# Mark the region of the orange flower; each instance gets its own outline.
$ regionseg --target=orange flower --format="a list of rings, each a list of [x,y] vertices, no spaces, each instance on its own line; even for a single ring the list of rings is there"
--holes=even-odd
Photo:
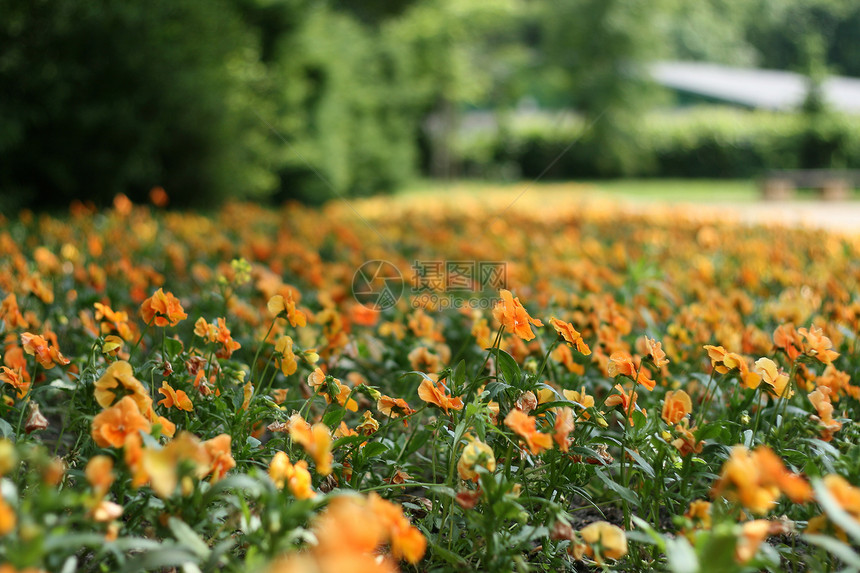
[[[544,326],[540,320],[531,317],[520,302],[518,297],[514,298],[510,292],[504,288],[500,290],[501,301],[497,303],[493,310],[493,314],[496,320],[507,329],[511,331],[521,338],[527,341],[534,339],[535,335],[531,329],[530,323],[536,326]]]
[[[114,463],[111,457],[104,455],[96,455],[91,458],[87,464],[85,471],[86,478],[92,487],[97,497],[100,498],[105,495],[114,481],[115,477],[113,470]]]
[[[754,452],[749,452],[746,447],[739,445],[733,448],[730,457],[723,466],[721,476],[714,485],[711,492],[713,496],[721,495],[732,501],[736,501],[754,514],[763,515],[774,507],[781,492],[785,493],[796,503],[802,503],[812,498],[811,487],[798,475],[788,471],[781,460],[766,446],[759,446]]]
[[[162,448],[147,448],[140,451],[138,441],[132,438],[126,445],[126,457],[137,455],[137,459],[132,460],[135,465],[129,464],[133,470],[134,484],[141,485],[148,481],[156,495],[164,499],[171,497],[174,493],[179,480],[179,471],[181,463],[190,464],[194,477],[199,479],[205,477],[212,469],[211,457],[198,438],[188,432],[182,432],[174,439],[170,441]]]
[[[763,541],[767,538],[771,529],[771,521],[759,519],[744,523],[741,528],[741,535],[735,549],[735,558],[738,563],[745,563],[754,557]]]
[[[219,343],[221,346],[216,353],[217,357],[226,359],[231,357],[234,351],[240,349],[241,345],[231,337],[231,332],[226,325],[225,318],[218,318],[215,328],[215,342]]]
[[[0,381],[12,385],[17,391],[17,397],[20,399],[26,396],[30,388],[31,383],[23,378],[21,368],[14,369],[14,370],[6,366],[0,366]]]
[[[676,425],[675,429],[677,436],[671,443],[678,451],[681,456],[684,457],[693,453],[701,453],[704,447],[704,443],[696,440],[694,433],[697,428],[689,429],[686,424]]]
[[[812,326],[808,331],[806,328],[799,328],[796,332],[806,339],[805,349],[807,354],[814,357],[823,363],[829,364],[840,355],[832,349],[833,344],[829,337],[824,335],[822,329],[817,327]]]
[[[776,328],[773,334],[773,342],[776,347],[784,351],[791,362],[793,362],[801,354],[802,340],[798,332],[792,323],[787,323]]]
[[[434,384],[429,378],[424,378],[421,383],[418,389],[418,394],[421,399],[428,403],[433,404],[441,408],[448,414],[448,409],[458,410],[462,410],[464,406],[462,399],[459,397],[452,398],[446,394],[445,387],[442,382]]]
[[[582,559],[583,555],[594,559],[597,564],[602,566],[604,558],[618,559],[627,554],[628,550],[627,540],[624,531],[619,527],[604,521],[599,521],[590,524],[582,529],[579,533],[586,545],[584,546],[574,547],[574,554],[578,559]]]
[[[159,288],[153,295],[142,303],[140,311],[141,316],[147,325],[154,324],[159,327],[175,326],[182,320],[186,319],[188,315],[185,312],[178,299],[171,292],[164,293],[162,288]]]
[[[818,414],[817,416],[813,415],[811,419],[819,423],[821,427],[821,438],[825,441],[831,441],[834,433],[842,428],[842,424],[838,421],[832,418],[833,406],[830,400],[831,389],[826,386],[819,386],[817,389],[809,394],[808,398],[816,409]]]
[[[159,393],[166,397],[158,402],[158,404],[162,405],[166,408],[175,407],[180,410],[189,411],[193,411],[193,404],[185,392],[181,390],[175,390],[165,381],[163,381]]]
[[[832,474],[824,477],[823,482],[829,492],[841,507],[852,516],[855,520],[860,521],[860,488],[852,485],[846,480],[838,475]]]
[[[295,464],[291,463],[288,456],[283,451],[277,451],[270,464],[268,472],[270,477],[277,487],[282,490],[286,484],[291,492],[298,499],[309,499],[316,496],[316,492],[313,491],[311,483],[311,476],[307,468],[307,464],[303,459]]]
[[[212,477],[211,481],[214,482],[222,478],[228,471],[237,465],[231,454],[231,436],[228,434],[221,434],[211,439],[203,442],[203,447],[209,458],[209,473]]]
[[[115,390],[120,388],[129,392],[141,413],[146,414],[151,410],[152,400],[142,383],[134,377],[131,365],[125,361],[118,361],[111,364],[94,384],[94,396],[99,405],[105,408],[113,404],[117,397]]]
[[[674,391],[667,392],[665,396],[661,417],[668,425],[674,425],[678,423],[686,416],[692,412],[692,403],[689,395],[683,390]]]
[[[777,396],[789,398],[794,394],[789,385],[789,377],[783,371],[778,371],[777,366],[771,359],[764,357],[756,361],[755,366],[757,372],[765,383],[772,387]]]
[[[103,321],[100,329],[102,334],[108,334],[115,330],[123,339],[127,340],[131,339],[133,335],[130,327],[128,323],[129,318],[127,312],[119,312],[113,311],[108,305],[97,302],[93,304],[96,310],[94,319]]]
[[[662,349],[662,343],[646,336],[644,342],[648,355],[651,359],[656,367],[661,368],[669,363],[669,361],[665,353]]]
[[[377,401],[377,408],[380,413],[390,418],[397,418],[401,416],[408,416],[416,412],[408,404],[406,401],[400,398],[393,398],[383,394]]]
[[[586,356],[591,354],[591,350],[585,342],[579,332],[571,324],[552,317],[549,321],[558,334],[570,345],[576,348],[578,352]]]
[[[302,446],[305,450],[314,460],[319,474],[325,476],[330,474],[333,457],[331,451],[331,437],[329,429],[325,424],[317,423],[312,427],[298,414],[294,414],[289,421],[289,431],[291,439]]]
[[[36,359],[43,368],[48,369],[53,368],[56,364],[65,365],[69,364],[69,360],[62,355],[54,343],[49,345],[44,337],[26,332],[21,334],[21,339],[24,352],[32,356],[36,356]]]
[[[376,432],[379,428],[379,422],[373,418],[372,414],[369,410],[364,412],[362,422],[356,426],[356,430],[362,434],[368,436]]]
[[[570,390],[562,390],[563,395],[566,399],[576,403],[583,407],[586,411],[581,414],[583,418],[590,419],[590,415],[586,410],[595,406],[595,401],[594,397],[587,394],[583,385],[580,391]]]
[[[92,436],[99,447],[122,447],[128,435],[136,433],[141,430],[148,433],[151,429],[151,423],[141,415],[137,405],[131,396],[126,396],[116,404],[104,410],[95,416],[92,422]]]
[[[7,535],[15,529],[17,521],[17,516],[14,509],[0,496],[0,537]]]
[[[17,299],[14,293],[10,293],[0,304],[0,317],[5,323],[8,330],[19,328],[26,328],[30,325],[23,316],[20,311],[17,303]]]
[[[275,344],[275,351],[279,356],[276,355],[275,360],[276,366],[280,368],[285,376],[293,375],[297,370],[298,365],[293,350],[293,339],[288,336],[283,336],[278,338]]]
[[[655,381],[650,379],[646,370],[635,364],[633,358],[629,353],[622,351],[615,351],[610,355],[607,370],[610,377],[616,377],[619,375],[623,375],[641,384],[649,390],[653,390],[655,386]]]
[[[368,505],[371,513],[381,522],[383,529],[387,531],[390,542],[392,555],[397,559],[404,559],[414,565],[422,558],[426,550],[426,540],[419,530],[413,526],[403,514],[401,508],[396,504],[383,499],[375,493],[371,493],[368,497]]]
[[[538,454],[552,447],[552,437],[548,434],[541,433],[536,428],[536,419],[526,414],[520,410],[514,409],[509,412],[504,421],[505,425],[512,429],[512,430],[525,440],[532,454]]]
[[[355,304],[349,308],[351,323],[363,326],[374,326],[379,320],[380,313],[377,311],[359,304]]]
[[[569,434],[574,430],[574,414],[572,408],[563,407],[556,409],[556,415],[554,425],[553,439],[558,446],[560,451],[568,453],[570,441]]]
[[[611,394],[604,402],[605,405],[610,407],[618,405],[621,405],[624,412],[628,417],[631,426],[635,425],[634,421],[633,414],[639,408],[637,404],[638,393],[634,392],[628,394],[620,384],[616,384],[614,388],[618,391],[618,394]],[[645,409],[640,409],[643,414],[648,415]]]
[[[738,370],[740,378],[745,387],[752,389],[757,388],[761,381],[760,375],[755,372],[750,371],[746,358],[735,353],[728,352],[721,346],[704,345],[708,353],[715,371],[721,374],[725,374],[732,370]]]
[[[302,311],[296,309],[296,305],[290,292],[286,299],[283,295],[277,294],[270,298],[267,304],[267,308],[273,316],[278,317],[285,315],[293,328],[306,326],[306,317]]]
[[[322,395],[328,404],[335,400],[346,409],[354,412],[358,410],[358,405],[356,401],[349,397],[352,392],[350,388],[342,383],[336,378],[327,376],[320,368],[316,368],[308,377],[307,382],[317,393]],[[330,383],[326,382],[330,379]]]

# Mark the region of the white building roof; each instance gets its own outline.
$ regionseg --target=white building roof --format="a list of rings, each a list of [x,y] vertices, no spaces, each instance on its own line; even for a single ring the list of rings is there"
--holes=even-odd
[[[808,89],[808,81],[805,76],[791,72],[730,67],[716,64],[695,62],[658,62],[650,68],[656,83],[681,91],[735,103],[751,107],[775,110],[788,110],[797,108],[804,102]],[[822,88],[825,101],[836,110],[848,113],[860,113],[860,79],[846,77],[830,76],[823,83]]]

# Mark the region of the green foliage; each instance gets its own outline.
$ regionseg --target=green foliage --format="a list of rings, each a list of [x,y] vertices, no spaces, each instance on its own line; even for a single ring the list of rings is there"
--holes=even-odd
[[[757,176],[766,169],[801,168],[859,168],[860,162],[857,158],[860,147],[860,122],[834,114],[822,114],[813,116],[744,111],[725,108],[701,108],[682,113],[653,113],[646,116],[639,129],[630,135],[630,146],[650,157],[652,163],[641,166],[633,174],[664,177],[744,178]],[[472,175],[490,176],[503,172],[527,178],[536,178],[554,159],[559,158],[545,176],[552,178],[577,178],[625,175],[621,169],[602,170],[593,163],[595,150],[581,139],[586,124],[582,118],[569,115],[559,119],[538,117],[511,123],[505,131],[495,132],[486,131],[462,136],[458,149]]]
[[[234,193],[253,196],[272,188],[273,180],[261,167],[268,150],[257,138],[260,131],[253,113],[254,40],[236,18],[231,5],[225,1],[157,0],[143,4],[111,0],[96,3],[74,0],[59,5],[41,0],[25,3],[3,0],[0,9],[4,16],[0,29],[0,84],[5,86],[0,108],[0,187],[4,192],[2,208],[67,203],[74,198],[87,198],[102,203],[120,191],[138,199],[156,184],[166,187],[178,197],[212,200]]]

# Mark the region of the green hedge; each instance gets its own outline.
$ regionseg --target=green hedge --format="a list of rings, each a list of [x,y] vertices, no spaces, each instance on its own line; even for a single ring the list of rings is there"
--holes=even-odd
[[[474,131],[460,136],[457,147],[465,175],[483,177],[536,178],[546,170],[545,178],[585,178],[631,176],[733,178],[754,177],[769,169],[814,168],[860,168],[860,117],[825,114],[813,117],[792,113],[777,113],[708,107],[670,112],[652,113],[631,130],[628,148],[637,155],[629,164],[639,166],[633,171],[626,170],[620,165],[608,165],[597,161],[596,150],[581,118],[570,114],[538,114],[502,121],[498,130]]]

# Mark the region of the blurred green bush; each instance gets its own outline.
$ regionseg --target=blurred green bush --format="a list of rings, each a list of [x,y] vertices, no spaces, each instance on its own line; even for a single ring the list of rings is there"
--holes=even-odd
[[[403,71],[394,42],[380,41],[360,22],[312,0],[150,0],[141,3],[122,0],[0,0],[0,209],[7,212],[23,207],[66,207],[73,198],[104,204],[120,191],[141,202],[153,186],[165,187],[174,205],[210,206],[227,197],[273,197],[321,201],[338,194],[358,194],[390,189],[412,173],[417,115],[403,89],[394,89]]]
[[[600,163],[595,156],[584,121],[575,115],[537,115],[502,121],[498,130],[477,130],[459,135],[457,150],[467,175],[475,177],[536,178],[542,174],[547,178],[593,178],[631,176],[733,178],[754,177],[769,169],[826,168],[860,168],[860,118],[829,113],[814,114],[762,112],[720,107],[704,107],[676,111],[654,112],[647,115],[630,137],[629,153],[637,154],[636,171],[623,170],[619,164]]]

